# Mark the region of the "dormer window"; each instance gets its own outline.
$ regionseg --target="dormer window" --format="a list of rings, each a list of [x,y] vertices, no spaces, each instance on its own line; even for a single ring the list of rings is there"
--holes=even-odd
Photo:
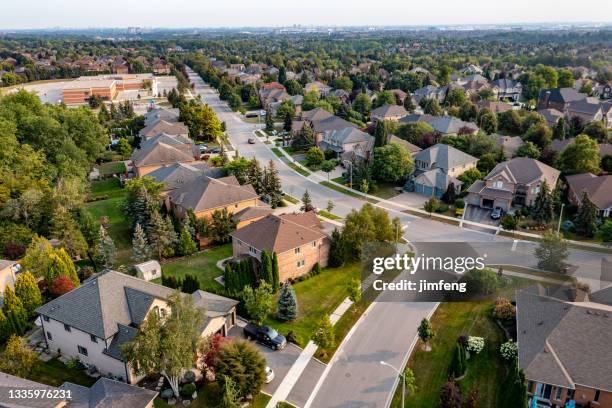
[[[494,180],[493,186],[494,188],[498,188],[499,189],[503,188],[503,181],[499,180],[495,181]]]

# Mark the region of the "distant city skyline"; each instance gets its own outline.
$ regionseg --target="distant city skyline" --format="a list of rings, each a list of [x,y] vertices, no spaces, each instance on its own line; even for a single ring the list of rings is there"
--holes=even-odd
[[[454,0],[423,1],[389,0],[383,4],[374,1],[356,0],[313,0],[298,3],[267,0],[235,0],[223,2],[216,2],[197,0],[110,0],[95,3],[81,0],[32,0],[26,5],[12,0],[3,4],[0,16],[0,30],[56,28],[153,27],[164,28],[273,27],[294,25],[355,26],[468,25],[504,24],[612,22],[612,0],[583,0],[577,8],[575,2],[568,0],[518,0],[496,4],[483,0],[473,0],[467,3]]]

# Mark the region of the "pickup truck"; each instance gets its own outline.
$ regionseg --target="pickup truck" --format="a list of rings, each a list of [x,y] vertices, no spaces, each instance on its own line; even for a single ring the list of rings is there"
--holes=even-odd
[[[245,337],[249,340],[254,340],[274,350],[279,350],[285,348],[287,344],[286,338],[278,333],[277,331],[272,328],[268,326],[258,326],[254,324],[249,323],[244,327],[243,332]]]

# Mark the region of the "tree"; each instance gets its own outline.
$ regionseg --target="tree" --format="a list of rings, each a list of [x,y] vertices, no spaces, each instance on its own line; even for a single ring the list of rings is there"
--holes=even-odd
[[[466,358],[465,349],[463,345],[458,340],[456,344],[455,352],[451,366],[451,373],[454,378],[458,378],[464,375],[467,369],[466,364]]]
[[[426,137],[434,133],[434,129],[426,122],[419,121],[417,122],[410,123],[400,126],[397,130],[397,136],[412,143],[420,146],[424,146]]]
[[[365,117],[369,116],[372,105],[371,98],[365,93],[359,93],[355,98],[353,102],[353,109],[358,112]]]
[[[23,260],[22,267],[26,270],[30,271],[36,277],[43,277],[47,274],[50,255],[54,252],[53,248],[48,240],[42,236],[35,235],[27,249]]]
[[[235,340],[237,341],[225,342],[221,347],[218,354],[218,361],[216,369],[216,374],[220,379],[231,378],[234,384],[237,395],[240,399],[244,399],[249,395],[258,395],[264,383],[266,377],[265,373],[266,363],[265,359],[253,344],[243,340]]]
[[[362,294],[361,289],[361,282],[356,278],[349,280],[347,284],[348,296],[350,300],[354,303],[356,303],[360,302]]]
[[[538,193],[535,199],[534,204],[532,211],[532,215],[535,221],[541,224],[547,224],[553,219],[554,215],[554,210],[553,199],[549,189],[546,180],[540,186]]]
[[[329,255],[329,266],[334,267],[338,267],[343,265],[348,255],[346,242],[344,239],[343,235],[336,227],[332,232],[331,239]]]
[[[306,189],[302,197],[302,205],[299,210],[305,212],[312,211],[315,209],[312,203],[312,201],[309,193]]]
[[[312,167],[320,165],[325,159],[325,155],[323,151],[319,147],[315,146],[313,146],[307,151],[306,155],[306,159],[307,165]]]
[[[583,132],[587,135],[596,140],[602,143],[607,143],[608,139],[608,131],[603,121],[591,121],[584,126]]]
[[[329,182],[330,174],[336,167],[336,162],[332,160],[326,160],[321,163],[321,170],[326,173],[327,173],[328,177],[328,180]]]
[[[144,231],[138,222],[134,231],[132,242],[132,259],[137,263],[141,263],[149,259],[151,255],[151,249],[149,245]]]
[[[197,246],[193,239],[192,240],[192,235],[189,230],[185,224],[181,230],[178,245],[178,250],[179,254],[183,256],[187,256],[192,254],[197,251]]]
[[[496,132],[498,127],[497,116],[492,112],[488,109],[484,108],[479,112],[478,119],[480,126],[485,133],[489,135]]]
[[[389,127],[386,121],[382,120],[377,120],[374,134],[375,138],[375,147],[384,147],[387,143],[387,139],[389,131]]]
[[[261,281],[268,283],[271,287],[273,284],[272,259],[270,254],[264,250],[261,254],[261,267],[260,271],[261,271],[260,277]]]
[[[236,222],[233,218],[231,213],[228,212],[227,208],[223,208],[222,210],[215,210],[212,215],[208,230],[208,236],[216,243],[225,243],[229,242],[231,238],[230,235],[236,228]]]
[[[567,241],[559,233],[549,230],[543,234],[539,245],[535,250],[535,256],[538,260],[538,268],[554,272],[565,273],[568,266],[566,262],[568,256]]]
[[[237,388],[232,378],[228,376],[224,376],[221,382],[222,384],[222,394],[221,401],[218,408],[241,408],[240,397],[239,399]]]
[[[59,248],[52,256],[50,262],[50,269],[55,270],[56,276],[65,276],[69,278],[75,287],[78,287],[80,284],[75,264],[74,263],[66,251],[62,248]]]
[[[468,187],[472,185],[474,182],[483,178],[482,174],[478,168],[472,168],[463,173],[457,178],[464,183],[464,185]]]
[[[270,204],[272,208],[276,208],[280,203],[282,199],[282,190],[280,178],[277,170],[272,160],[270,160],[267,168],[264,169],[262,195],[267,196]]]
[[[518,157],[526,157],[530,158],[537,159],[539,158],[541,153],[539,148],[533,143],[531,141],[527,141],[517,149],[515,156]]]
[[[181,283],[181,292],[191,294],[200,289],[200,284],[198,278],[192,274],[187,274],[184,278]]]
[[[272,268],[273,282],[272,286],[273,292],[277,292],[279,290],[280,286],[279,270],[278,259],[276,252],[273,252],[272,257]]]
[[[580,206],[576,215],[574,222],[577,233],[588,238],[592,238],[597,230],[598,216],[598,209],[590,199],[586,191],[583,191],[580,202]]]
[[[4,291],[2,310],[9,323],[9,328],[8,332],[12,334],[16,333],[16,334],[20,335],[24,333],[28,325],[28,314],[21,299],[17,296],[11,286],[7,285]]]
[[[460,119],[464,121],[475,121],[478,115],[478,110],[475,104],[469,101],[465,101],[460,107],[459,114]]]
[[[597,142],[586,135],[579,135],[562,153],[559,160],[559,166],[562,171],[567,174],[572,174],[589,173],[598,174],[600,170],[600,163],[599,148]]]
[[[174,291],[167,299],[169,313],[163,318],[156,313],[149,313],[133,340],[127,343],[122,347],[123,355],[137,375],[143,375],[160,373],[166,378],[172,389],[175,396],[179,396],[179,380],[184,371],[191,368],[196,358],[196,350],[200,335],[198,328],[203,321],[205,311],[199,308],[194,307],[192,297],[183,295],[178,291]]]
[[[445,99],[445,104],[449,106],[454,106],[459,107],[463,105],[466,101],[466,96],[464,90],[460,88],[454,88],[449,90]]]
[[[53,213],[52,229],[51,234],[53,237],[60,241],[61,245],[72,257],[76,257],[85,255],[87,250],[87,244],[74,218],[67,208],[61,206],[57,206]]]
[[[418,335],[420,339],[424,344],[424,350],[427,351],[431,350],[428,344],[431,339],[436,335],[429,321],[425,318],[423,318],[418,328]]]
[[[289,281],[288,281],[283,284],[277,302],[277,318],[283,321],[288,321],[292,320],[296,318],[298,313],[298,304],[296,295]]]
[[[316,345],[322,348],[330,348],[334,346],[335,342],[335,333],[334,328],[331,323],[329,316],[326,314],[318,323],[313,333],[312,340]]]
[[[394,143],[381,147],[374,148],[373,172],[379,180],[387,182],[396,183],[405,180],[412,171],[413,167],[412,155],[404,146]]]
[[[286,112],[284,118],[283,126],[283,130],[287,132],[291,132],[292,128],[292,122],[293,122],[291,113],[290,112]]]
[[[612,221],[610,220],[606,220],[600,228],[600,230],[603,242],[610,243],[612,242]]]
[[[131,146],[126,138],[120,138],[117,144],[117,150],[123,159],[126,159],[130,157],[132,153],[132,146]]]
[[[314,146],[315,142],[314,137],[314,132],[312,127],[310,123],[306,121],[302,126],[297,136],[293,140],[292,145],[299,149],[308,149]]]
[[[441,390],[440,397],[440,408],[462,408],[462,401],[460,388],[454,379],[449,379],[443,386]]]
[[[553,138],[559,140],[565,140],[568,134],[569,129],[568,131],[567,124],[565,118],[561,117],[562,118],[559,118],[557,122],[553,128]]]
[[[454,183],[450,182],[445,192],[441,197],[441,201],[449,205],[453,204],[455,202],[456,196],[456,188]]]
[[[105,268],[111,268],[115,264],[117,252],[116,247],[112,238],[108,233],[106,229],[103,225],[100,225],[99,232],[99,240],[98,238],[99,245],[98,252],[100,256],[101,261]]]
[[[174,252],[173,247],[177,239],[176,234],[171,221],[167,216],[166,219],[160,215],[158,211],[154,211],[151,217],[151,224],[149,228],[149,240],[152,248],[157,255],[158,260],[160,260],[165,256],[171,256]]]
[[[561,88],[573,88],[574,86],[574,80],[572,72],[568,69],[566,68],[562,68],[557,71],[558,77],[558,82],[557,86]]]
[[[247,170],[246,168],[245,180],[244,184],[248,184],[252,185],[255,190],[258,194],[263,194],[263,172],[256,158],[250,160]],[[235,162],[236,160],[232,161]]]
[[[28,271],[27,271],[18,275],[15,282],[15,294],[22,302],[27,313],[30,318],[36,315],[35,309],[42,305],[42,297],[34,276]]]
[[[0,371],[12,375],[20,377],[29,377],[39,360],[36,352],[28,347],[26,339],[15,335],[12,335],[8,341],[5,350],[0,356]]]
[[[272,287],[266,282],[260,282],[260,285],[254,290],[251,286],[246,286],[243,291],[242,296],[247,311],[253,322],[259,325],[265,320],[272,310],[273,302]]]
[[[413,113],[416,108],[411,96],[409,95],[408,94],[404,100],[403,105],[407,112],[412,113]]]
[[[508,231],[512,231],[516,230],[518,223],[517,218],[514,216],[509,214],[505,214],[502,218],[501,220],[501,224],[502,228]]]
[[[431,214],[437,210],[440,206],[440,203],[438,199],[434,197],[431,197],[430,199],[425,202],[423,206],[424,210],[428,212],[431,218]]]
[[[550,129],[547,124],[539,123],[530,126],[524,136],[525,141],[530,141],[536,145],[541,149],[546,148],[551,143],[552,139],[552,133]]]
[[[334,202],[332,200],[328,200],[326,208],[326,210],[329,214],[330,213],[332,212],[335,206]]]
[[[435,116],[440,116],[444,113],[442,109],[439,104],[438,100],[433,98],[431,99],[425,99],[421,101],[421,104],[423,108],[424,113],[427,114]]]
[[[270,132],[274,130],[274,121],[272,113],[269,107],[266,107],[265,114],[265,131]]]
[[[55,297],[59,297],[73,290],[74,289],[74,285],[68,277],[64,276],[56,276],[52,282],[49,290],[51,294]]]

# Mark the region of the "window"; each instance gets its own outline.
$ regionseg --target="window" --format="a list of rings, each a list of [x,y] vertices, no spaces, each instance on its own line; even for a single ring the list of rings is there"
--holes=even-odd
[[[593,400],[595,402],[599,402],[600,396],[600,390],[596,390],[595,393]]]
[[[71,327],[69,325],[65,324],[64,323],[64,327],[65,331],[70,332],[71,332]]]
[[[88,352],[86,348],[79,345],[77,346],[78,348],[78,352],[83,355],[86,356],[88,355]]]
[[[294,249],[294,253],[297,254],[298,254],[302,251],[300,251],[300,247],[298,247]]]
[[[493,187],[496,188],[503,188],[503,182],[501,181],[496,181],[493,183]]]
[[[305,261],[303,260],[298,260],[296,264],[298,268],[300,268],[304,266],[305,265]]]
[[[249,246],[249,253],[253,255],[256,255],[257,253],[257,249],[251,246]]]
[[[318,246],[317,245],[317,241],[314,241],[310,244],[314,247]]]
[[[52,341],[53,340],[51,332],[47,331],[46,333],[47,337],[47,339]]]
[[[50,320],[48,316],[43,316],[43,320],[46,322],[49,322]]]
[[[97,343],[97,337],[93,335],[90,335],[90,338],[93,343]]]
[[[556,390],[555,399],[557,400],[561,400],[561,396],[562,392],[563,389],[561,387],[557,387]]]

